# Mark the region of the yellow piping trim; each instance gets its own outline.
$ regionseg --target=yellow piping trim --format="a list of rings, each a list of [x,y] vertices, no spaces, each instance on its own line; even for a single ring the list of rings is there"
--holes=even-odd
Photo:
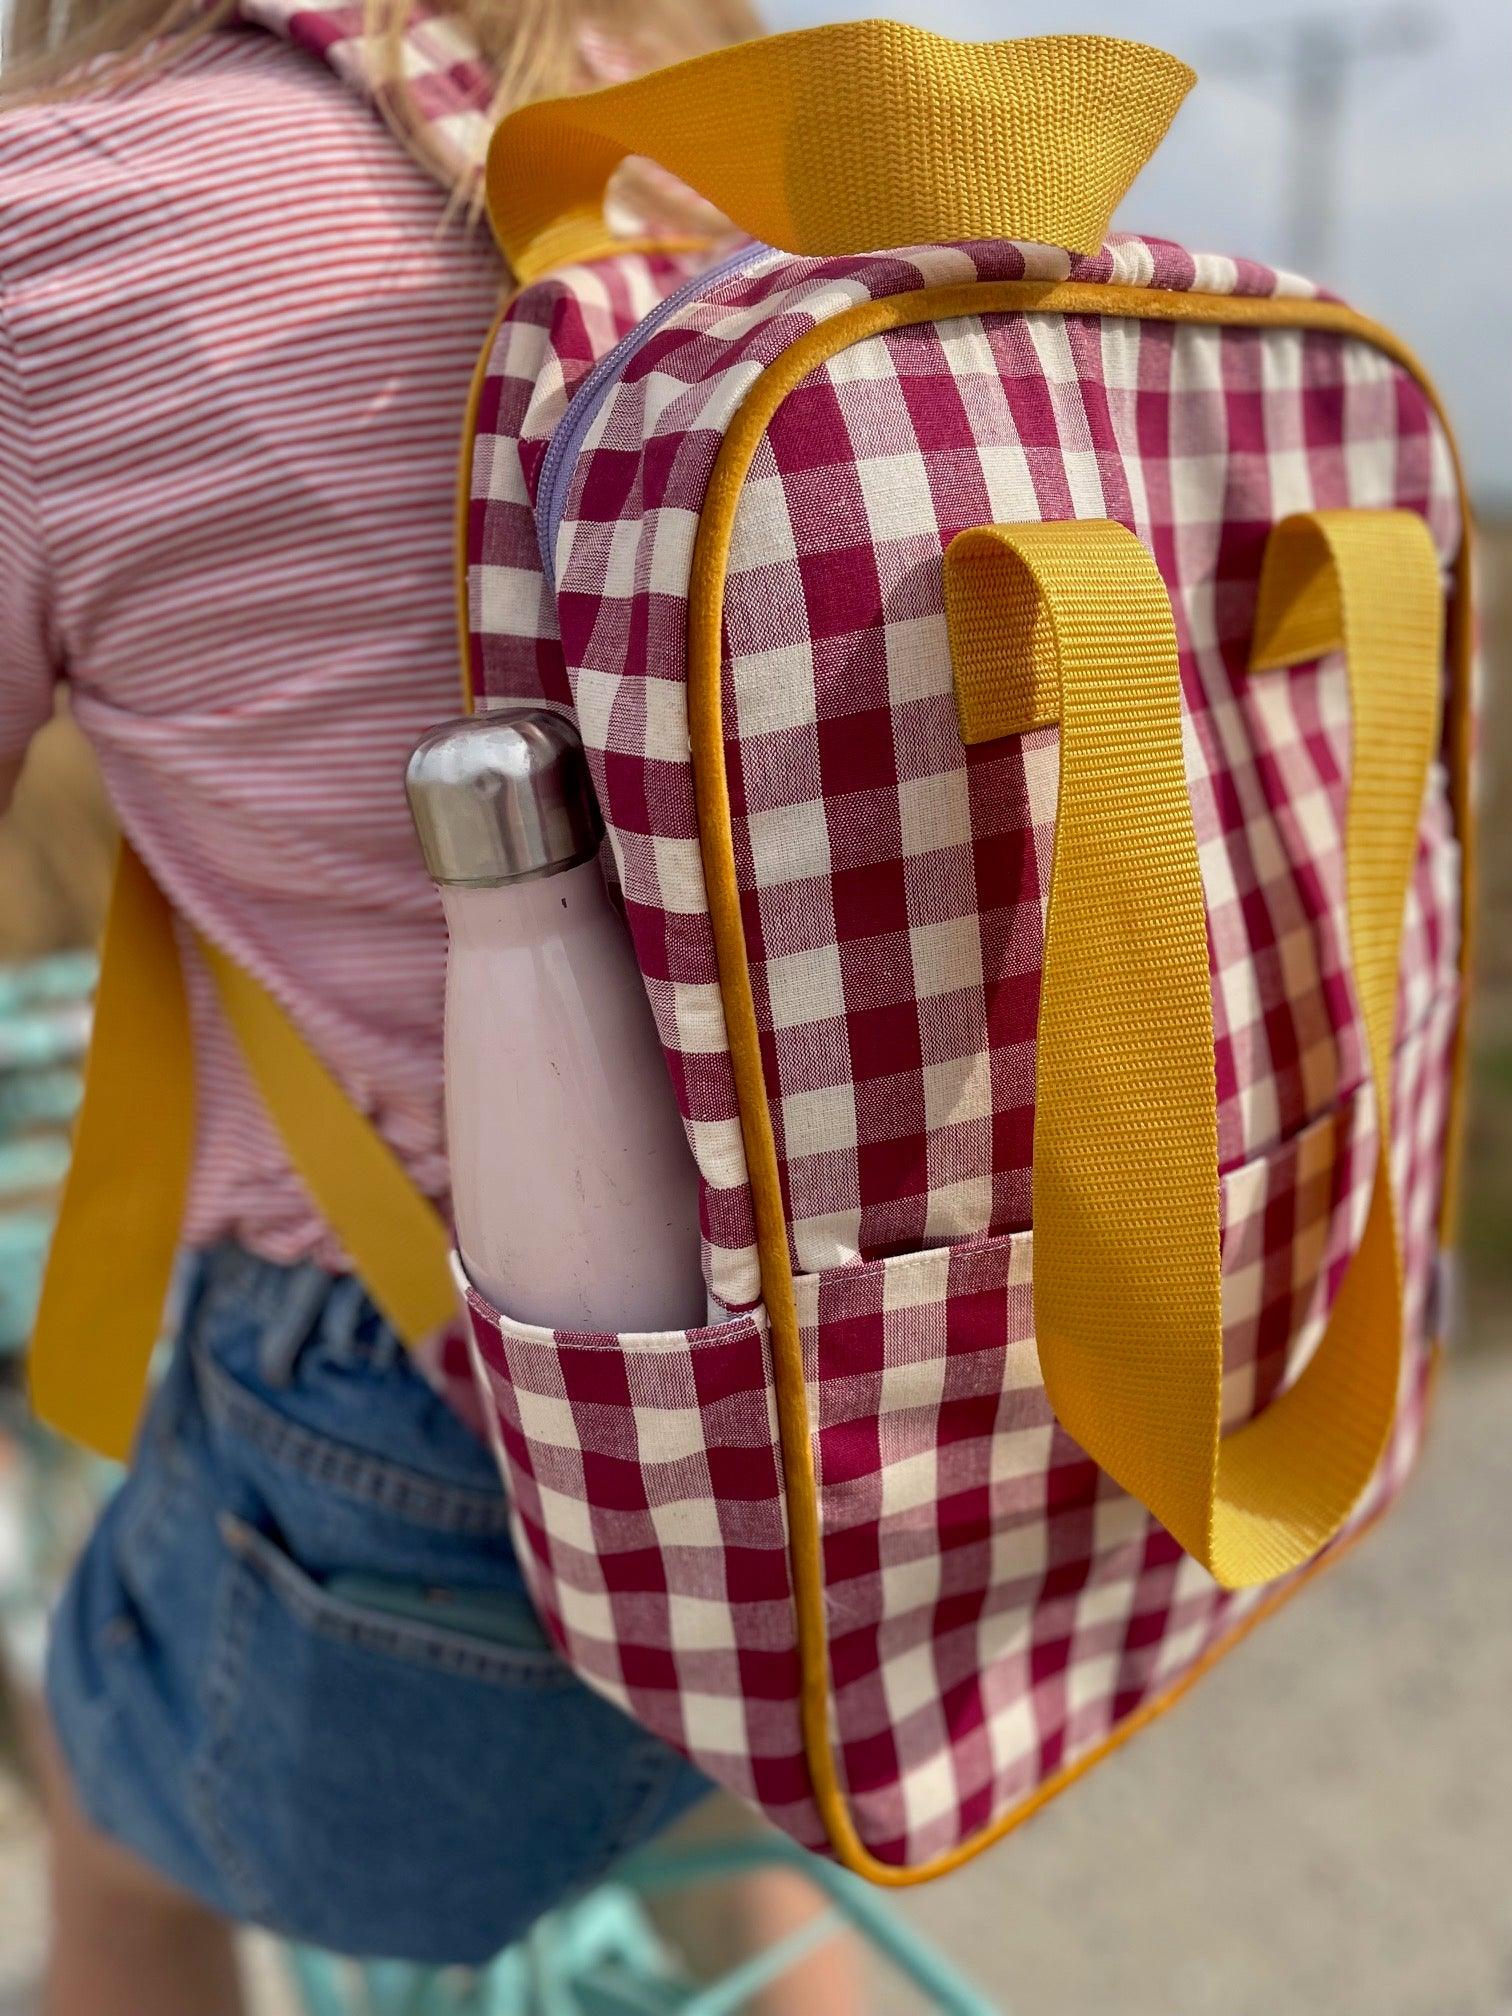
[[[471,715],[477,703],[472,678],[471,625],[469,593],[469,557],[473,469],[479,413],[493,351],[505,317],[518,289],[506,292],[493,319],[471,375],[463,425],[456,484],[454,572],[460,673],[464,712]]]
[[[851,344],[915,323],[1003,312],[1082,314],[1198,324],[1315,329],[1368,342],[1400,364],[1418,381],[1442,422],[1455,462],[1463,515],[1451,654],[1454,769],[1464,880],[1461,973],[1468,973],[1471,854],[1467,770],[1470,615],[1470,518],[1462,468],[1442,403],[1409,349],[1382,327],[1338,304],[1309,300],[1194,295],[1100,283],[1009,281],[924,289],[860,305],[805,333],[752,384],[726,433],[709,482],[689,576],[688,704],[701,848],[755,1213],[758,1251],[771,1338],[800,1651],[800,1718],[815,1797],[839,1861],[882,1886],[905,1887],[948,1873],[998,1840],[1177,1699],[1225,1651],[1343,1549],[1333,1548],[1261,1607],[1171,1690],[1130,1719],[1096,1750],[1041,1786],[1032,1798],[950,1852],[908,1870],[877,1861],[860,1840],[845,1803],[829,1742],[829,1681],[818,1511],[801,1345],[783,1204],[740,906],[722,728],[722,625],[724,588],[736,512],[749,468],[777,408],[810,371]],[[1461,1027],[1451,1099],[1450,1166],[1455,1165],[1463,1100],[1463,989]],[[1452,1177],[1446,1175],[1443,1223],[1452,1224]]]

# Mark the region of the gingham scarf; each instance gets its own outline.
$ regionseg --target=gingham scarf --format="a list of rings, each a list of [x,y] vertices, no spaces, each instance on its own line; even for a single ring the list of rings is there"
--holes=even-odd
[[[489,112],[496,83],[466,28],[458,18],[422,8],[413,19],[405,37],[405,66],[415,108],[425,123],[431,160],[449,186],[463,186],[481,173],[491,127]],[[383,91],[371,39],[366,35],[362,4],[317,6],[306,0],[239,0],[237,19],[264,28],[322,60],[364,101],[381,109]]]
[[[494,119],[490,116],[497,82],[462,19],[423,5],[417,9],[405,34],[405,65],[413,105],[425,126],[429,161],[448,188],[465,187],[481,178]],[[306,0],[239,0],[236,19],[267,30],[325,62],[355,94],[381,111],[384,92],[361,4],[317,6]],[[586,81],[607,85],[633,75],[640,66],[626,44],[590,25],[581,30],[578,43]]]

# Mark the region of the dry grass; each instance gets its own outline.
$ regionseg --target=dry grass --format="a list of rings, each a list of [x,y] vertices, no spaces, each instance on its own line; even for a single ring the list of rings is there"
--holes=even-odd
[[[1463,1241],[1470,1281],[1470,1341],[1489,1335],[1496,1307],[1512,1283],[1512,525],[1483,529],[1481,602],[1485,655],[1480,844],[1481,877],[1471,1117],[1466,1169]]]

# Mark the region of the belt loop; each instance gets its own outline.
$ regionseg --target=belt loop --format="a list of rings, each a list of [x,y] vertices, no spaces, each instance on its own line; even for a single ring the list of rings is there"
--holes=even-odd
[[[324,1350],[337,1362],[355,1363],[362,1355],[360,1332],[363,1317],[367,1309],[367,1298],[361,1282],[354,1274],[345,1274],[332,1280],[329,1301],[321,1326],[321,1342]]]
[[[375,1305],[359,1277],[350,1276],[350,1295],[341,1302],[341,1325],[336,1347],[354,1360],[361,1360],[377,1372],[386,1371],[405,1354],[403,1342]]]
[[[333,1286],[332,1276],[312,1262],[305,1262],[289,1273],[280,1310],[271,1319],[259,1345],[259,1367],[264,1382],[275,1389],[289,1384],[301,1352],[310,1339]]]
[[[406,1349],[402,1339],[375,1308],[370,1308],[371,1336],[369,1344],[369,1360],[376,1371],[387,1371],[404,1357]]]

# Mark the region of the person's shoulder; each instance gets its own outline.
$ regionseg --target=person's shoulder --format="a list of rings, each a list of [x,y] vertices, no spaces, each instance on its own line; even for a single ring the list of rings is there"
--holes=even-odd
[[[41,99],[0,100],[0,170],[9,188],[22,178],[41,185],[70,167],[104,176],[114,170],[128,172],[142,160],[173,155],[189,141],[242,122],[284,116],[297,120],[315,101],[343,109],[346,96],[332,75],[286,43],[264,33],[229,28],[150,48],[124,73],[115,59],[102,59],[78,71]]]
[[[29,138],[67,132],[85,134],[124,114],[128,117],[145,103],[159,104],[164,96],[210,79],[229,66],[233,70],[256,58],[262,37],[222,30],[147,43],[128,65],[116,55],[101,55],[49,83],[39,96],[0,97],[0,148],[9,157]]]
[[[160,212],[166,196],[181,197],[198,182],[215,183],[220,157],[236,141],[292,145],[311,118],[369,118],[330,74],[272,35],[227,28],[152,50],[126,75],[108,60],[81,71],[45,99],[0,104],[0,272],[41,255],[50,260],[90,228],[91,217],[116,229],[129,228],[133,208]]]

